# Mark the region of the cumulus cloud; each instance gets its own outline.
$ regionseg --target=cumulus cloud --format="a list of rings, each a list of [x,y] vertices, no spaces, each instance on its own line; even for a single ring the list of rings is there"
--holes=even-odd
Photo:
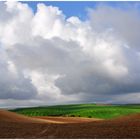
[[[115,8],[107,6],[100,5],[97,9],[89,9],[89,15],[91,18],[90,23],[91,21],[91,26],[93,26],[97,31],[97,29],[101,31],[106,30],[104,29],[109,28],[113,30],[114,30],[114,32],[120,36],[122,40],[123,40],[130,46],[139,49],[140,44],[139,39],[138,40],[140,34],[138,31],[138,30],[140,23],[140,17],[139,19],[140,14],[138,9],[135,5],[131,6],[131,4],[127,6],[129,7],[123,10],[120,8]]]
[[[28,99],[35,98],[33,97],[37,94],[36,89],[31,83],[31,80],[29,78],[25,78],[22,72],[20,72],[13,62],[9,59],[4,49],[4,48],[1,47],[0,50],[0,68],[1,66],[0,75],[0,93],[0,99],[10,99],[8,98],[15,99]]]
[[[1,107],[8,106],[31,106],[51,104],[73,103],[88,102],[105,102],[109,103],[133,102],[137,102],[139,98],[136,99],[137,100],[132,99],[133,95],[137,95],[139,97],[140,87],[140,77],[139,73],[140,69],[139,64],[140,60],[139,43],[139,29],[140,21],[139,14],[136,8],[132,8],[128,10],[119,9],[108,6],[101,5],[94,9],[90,9],[88,12],[89,17],[86,21],[82,21],[77,17],[73,16],[68,19],[58,7],[51,6],[47,6],[41,3],[37,5],[37,10],[35,14],[27,4],[25,4],[18,2],[1,2],[0,5],[1,10],[0,15],[0,91]]]

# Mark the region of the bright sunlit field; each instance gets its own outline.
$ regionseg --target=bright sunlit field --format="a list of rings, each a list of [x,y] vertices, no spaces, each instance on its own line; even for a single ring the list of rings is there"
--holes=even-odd
[[[54,106],[40,107],[28,108],[24,108],[12,110],[12,111],[29,116],[59,116],[76,117],[81,117],[96,118],[109,119],[125,115],[127,115],[136,113],[140,113],[140,105],[105,105],[87,104],[77,104],[75,105],[60,105]]]

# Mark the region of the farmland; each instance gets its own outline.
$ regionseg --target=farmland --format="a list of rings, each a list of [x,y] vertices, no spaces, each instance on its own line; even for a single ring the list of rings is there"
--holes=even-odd
[[[64,138],[66,139],[70,138],[77,139],[75,138],[81,139],[86,138],[99,138],[106,139],[113,138],[117,139],[121,138],[127,138],[131,139],[136,138],[140,138],[140,112],[139,105],[106,105],[84,104],[79,105],[74,105],[52,106],[45,107],[25,108],[13,110],[13,112],[6,110],[0,110],[0,138],[18,138],[16,139],[23,138],[32,138],[32,139],[36,138],[40,139],[41,138],[47,138],[60,139]],[[26,115],[20,115],[24,113]],[[64,117],[66,116],[72,116],[70,117]],[[108,119],[112,117],[114,119]],[[79,115],[80,117],[75,116]],[[90,117],[87,115],[91,115]],[[82,114],[84,117],[83,119]],[[103,118],[105,119],[98,119]]]
[[[75,117],[82,117],[95,118],[108,119],[115,118],[121,116],[138,113],[140,113],[140,105],[105,105],[87,104],[77,104],[73,105],[59,105],[53,106],[39,107],[27,108],[23,108],[12,110],[14,112],[25,115],[30,116],[58,116]]]

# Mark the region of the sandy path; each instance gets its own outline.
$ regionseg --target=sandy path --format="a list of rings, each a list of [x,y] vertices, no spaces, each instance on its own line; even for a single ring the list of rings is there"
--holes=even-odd
[[[33,117],[35,118],[39,119],[37,118],[45,120],[52,123],[84,123],[91,122],[100,121],[104,119],[93,118],[89,118],[79,117],[52,117],[44,116],[41,116],[37,117]]]

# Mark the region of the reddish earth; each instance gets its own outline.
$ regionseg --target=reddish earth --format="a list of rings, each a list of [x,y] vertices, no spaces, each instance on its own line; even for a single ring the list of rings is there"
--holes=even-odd
[[[0,113],[0,138],[67,138],[118,138],[131,138],[129,139],[136,138],[140,139],[140,114],[131,115],[124,117],[116,118],[118,119],[106,120],[87,119],[81,118],[75,118],[53,117],[40,117],[34,118],[26,117],[22,115],[19,115],[15,113],[12,113],[8,111],[1,110]]]

